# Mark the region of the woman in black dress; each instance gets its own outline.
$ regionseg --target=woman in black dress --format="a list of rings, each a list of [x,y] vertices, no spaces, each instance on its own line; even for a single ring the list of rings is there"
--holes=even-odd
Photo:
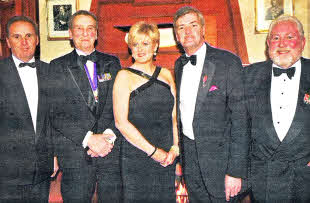
[[[131,27],[128,38],[128,45],[135,61],[131,67],[122,69],[118,74],[115,80],[113,91],[113,106],[116,126],[124,136],[121,147],[121,166],[124,190],[124,201],[137,203],[141,202],[145,203],[149,202],[156,203],[175,202],[175,159],[179,154],[176,116],[175,97],[175,87],[174,80],[169,70],[153,65],[153,59],[159,45],[159,32],[156,24],[149,24],[145,22],[138,22]]]

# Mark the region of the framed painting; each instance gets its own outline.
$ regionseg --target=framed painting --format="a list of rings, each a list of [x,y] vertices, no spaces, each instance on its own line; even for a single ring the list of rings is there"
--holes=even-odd
[[[77,11],[77,0],[47,0],[47,16],[48,36],[48,40],[60,40],[69,39],[69,31],[68,33],[69,24],[68,26],[70,16]]]
[[[283,14],[289,15],[293,15],[294,10],[293,5],[293,0],[257,0],[255,1],[256,21],[256,32],[261,33],[267,33],[270,25],[271,21]]]

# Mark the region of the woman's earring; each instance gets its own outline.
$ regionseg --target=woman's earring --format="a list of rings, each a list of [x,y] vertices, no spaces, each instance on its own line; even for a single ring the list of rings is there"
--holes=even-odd
[[[156,57],[157,53],[155,52],[153,55],[153,61],[156,61]]]

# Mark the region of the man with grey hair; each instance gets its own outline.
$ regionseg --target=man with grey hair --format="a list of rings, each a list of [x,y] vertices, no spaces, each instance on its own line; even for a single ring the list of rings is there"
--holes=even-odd
[[[305,41],[303,26],[297,18],[292,16],[280,16],[271,23],[267,40],[269,59],[266,61],[253,64],[247,67],[245,73],[245,83],[247,103],[248,110],[251,122],[251,165],[250,178],[254,199],[260,202],[310,202],[310,127],[309,123],[310,117],[310,60],[302,57],[302,53],[305,45]]]
[[[182,164],[184,171],[184,176],[189,196],[190,202],[223,202],[228,201],[235,202],[239,198],[238,195],[246,186],[247,169],[248,155],[248,147],[249,137],[247,129],[246,108],[244,101],[244,94],[242,66],[240,58],[227,51],[215,48],[206,43],[204,38],[205,32],[205,22],[202,13],[193,7],[186,6],[179,9],[174,16],[174,27],[177,39],[186,52],[175,62],[175,74],[177,93],[177,102],[178,124],[180,135],[180,139],[182,154]]]
[[[50,116],[55,143],[55,151],[60,167],[63,172],[61,187],[61,191],[64,202],[91,202],[92,197],[96,187],[99,202],[111,202],[116,203],[121,201],[121,178],[119,162],[119,158],[120,148],[119,147],[120,139],[115,139],[118,132],[114,125],[114,121],[112,103],[112,92],[114,80],[120,67],[120,62],[117,57],[100,52],[95,49],[95,43],[97,39],[98,22],[96,16],[85,10],[80,10],[71,16],[69,23],[69,35],[75,48],[72,52],[51,61],[49,74],[51,90],[49,95],[49,99],[51,103]]]

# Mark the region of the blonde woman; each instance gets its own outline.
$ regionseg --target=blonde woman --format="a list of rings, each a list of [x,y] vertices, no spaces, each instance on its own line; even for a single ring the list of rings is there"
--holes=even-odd
[[[159,45],[159,32],[156,24],[149,24],[145,22],[138,22],[132,26],[129,32],[128,43],[134,62],[131,67],[122,69],[118,74],[115,80],[113,91],[113,106],[116,125],[125,138],[121,147],[122,174],[124,187],[124,202],[175,202],[175,190],[174,186],[175,172],[175,159],[179,153],[176,118],[175,95],[175,86],[173,78],[169,70],[154,65],[153,60]]]

